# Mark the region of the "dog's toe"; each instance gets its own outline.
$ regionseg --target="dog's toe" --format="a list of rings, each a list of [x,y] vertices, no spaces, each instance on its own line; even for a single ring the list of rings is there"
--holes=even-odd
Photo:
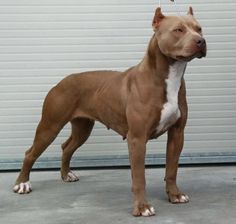
[[[142,216],[146,217],[153,216],[155,215],[155,211],[154,207],[153,207],[150,205],[146,203],[137,203],[139,204],[135,204],[134,209],[132,214],[134,215],[132,216]]]
[[[72,172],[71,170],[70,173],[69,171],[67,175],[65,179],[64,177],[64,181],[67,182],[74,182],[79,181],[79,177]]]
[[[189,202],[189,197],[186,195],[181,195],[179,200],[181,204],[182,203],[186,203]]]
[[[20,194],[27,194],[31,192],[32,191],[32,187],[30,182],[29,181],[27,182],[21,183],[14,186],[13,189],[14,192]]]
[[[188,203],[190,199],[189,198],[187,195],[183,194],[178,194],[180,195],[169,195],[169,201],[174,204],[184,203]]]
[[[146,217],[155,215],[155,209],[152,207],[148,208],[147,207],[145,211],[141,213],[142,215],[142,216]]]

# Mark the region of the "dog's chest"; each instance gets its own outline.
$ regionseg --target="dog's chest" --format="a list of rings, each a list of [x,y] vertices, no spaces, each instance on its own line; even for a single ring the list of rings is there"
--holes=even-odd
[[[186,63],[184,62],[176,62],[176,63],[171,66],[170,65],[168,77],[165,81],[166,83],[166,97],[167,101],[163,104],[163,107],[161,111],[161,115],[160,120],[158,126],[156,130],[157,134],[165,131],[179,119],[181,115],[180,112],[178,104],[178,95],[181,84],[181,80],[183,76],[186,67]]]

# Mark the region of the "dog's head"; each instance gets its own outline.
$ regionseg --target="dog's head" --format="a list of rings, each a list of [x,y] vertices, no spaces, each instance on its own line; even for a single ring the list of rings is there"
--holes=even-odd
[[[161,8],[157,8],[153,20],[152,24],[155,34],[155,38],[157,38],[159,48],[164,55],[173,59],[180,61],[189,61],[195,58],[201,58],[206,56],[207,47],[206,46],[206,42],[204,38],[203,39],[202,29],[200,25],[194,17],[193,10],[191,6],[186,16],[166,16],[161,13]]]

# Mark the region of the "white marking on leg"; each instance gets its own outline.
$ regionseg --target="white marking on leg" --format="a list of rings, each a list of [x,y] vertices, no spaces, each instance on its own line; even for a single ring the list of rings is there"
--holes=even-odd
[[[16,192],[18,191],[20,186],[19,185],[15,185],[13,188],[13,191]]]
[[[174,64],[169,67],[169,73],[168,77],[165,81],[167,86],[166,88],[167,96],[167,101],[163,106],[163,108],[161,112],[161,117],[156,131],[158,133],[162,131],[166,131],[167,130],[169,126],[173,125],[178,119],[181,116],[180,111],[178,105],[178,95],[181,84],[182,77],[183,77],[186,66],[186,62],[175,62]]]
[[[179,203],[179,199],[177,198],[172,202],[175,203]]]
[[[142,216],[145,216],[146,217],[151,215],[151,211],[150,213],[149,209],[146,209],[143,213],[142,211]]]
[[[67,181],[72,182],[80,180],[79,179],[79,177],[75,175],[71,170],[67,175]]]
[[[190,199],[188,195],[185,195],[186,200],[189,201]]]
[[[146,217],[155,215],[155,211],[154,207],[150,207],[150,209],[146,209],[143,213],[142,211],[142,216],[145,216]]]
[[[22,183],[19,184],[14,186],[13,189],[14,192],[21,194],[30,193],[32,191],[32,187],[29,181],[28,182]]]
[[[24,183],[20,183],[20,189],[18,191],[19,194],[23,194],[24,193],[24,189],[25,187]]]
[[[189,199],[187,195],[182,195],[180,199],[181,204],[182,203],[185,203],[189,201]]]
[[[30,193],[31,191],[31,186],[30,182],[26,182],[28,183],[25,183],[25,191],[26,193]]]
[[[155,211],[154,207],[150,207],[150,212],[151,210],[152,215],[155,215]]]

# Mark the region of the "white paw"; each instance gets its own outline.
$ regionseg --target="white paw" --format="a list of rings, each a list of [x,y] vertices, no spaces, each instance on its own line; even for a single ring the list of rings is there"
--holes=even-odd
[[[14,186],[13,189],[14,192],[20,194],[26,194],[31,192],[32,191],[32,187],[30,182],[28,181],[29,182],[21,183],[19,184]]]
[[[185,203],[189,202],[189,197],[186,195],[181,195],[180,197],[175,199],[172,203]]]
[[[189,197],[186,195],[182,195],[179,200],[180,203],[185,203],[189,202]]]
[[[67,182],[75,182],[79,180],[79,177],[75,175],[71,170],[67,175],[66,179],[64,180]]]
[[[155,209],[152,207],[149,208],[151,209],[146,209],[143,213],[142,211],[142,216],[146,217],[155,215]]]

